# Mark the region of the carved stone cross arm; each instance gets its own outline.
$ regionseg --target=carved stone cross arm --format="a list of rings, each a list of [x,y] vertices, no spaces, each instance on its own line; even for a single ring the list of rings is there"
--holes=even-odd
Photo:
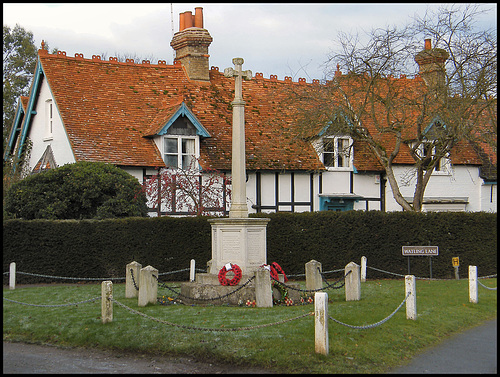
[[[252,78],[252,74],[251,70],[242,71],[242,65],[244,62],[243,58],[234,58],[232,61],[235,66],[235,69],[231,68],[226,68],[224,71],[224,76],[229,78],[231,77],[235,77],[235,102],[242,102],[242,79],[249,80]]]
[[[243,79],[248,80],[252,79],[252,74],[251,70],[242,71],[242,65],[244,62],[243,58],[234,58],[232,61],[235,66],[236,70],[232,68],[226,68],[224,71],[224,76],[229,78],[230,77],[234,77],[238,75],[242,77]]]

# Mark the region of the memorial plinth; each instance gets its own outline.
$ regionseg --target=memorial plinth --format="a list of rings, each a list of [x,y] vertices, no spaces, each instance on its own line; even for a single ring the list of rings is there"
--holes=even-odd
[[[212,230],[212,259],[209,263],[208,273],[217,274],[220,269],[228,263],[233,263],[238,265],[242,270],[243,274],[252,274],[262,265],[267,263],[266,258],[266,227],[270,219],[266,218],[223,218],[209,220]]]

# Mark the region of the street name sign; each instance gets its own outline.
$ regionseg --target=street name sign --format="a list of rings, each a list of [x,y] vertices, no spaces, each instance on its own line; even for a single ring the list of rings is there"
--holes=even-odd
[[[402,246],[402,255],[405,256],[437,256],[438,254],[438,246]]]

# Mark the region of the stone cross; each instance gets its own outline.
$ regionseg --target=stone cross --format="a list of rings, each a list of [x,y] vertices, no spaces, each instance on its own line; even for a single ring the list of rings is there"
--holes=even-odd
[[[245,102],[242,97],[242,79],[251,79],[252,73],[250,70],[242,71],[243,58],[234,58],[232,61],[236,68],[226,68],[224,71],[224,77],[235,77],[235,97],[232,103],[233,109],[232,132],[232,198],[229,217],[238,218],[248,218],[248,209],[246,201],[246,177],[245,154],[245,127],[244,112]]]

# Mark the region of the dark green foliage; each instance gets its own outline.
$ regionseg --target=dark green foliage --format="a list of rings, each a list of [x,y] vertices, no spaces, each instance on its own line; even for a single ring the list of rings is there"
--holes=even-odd
[[[68,220],[60,221],[38,220],[27,221],[23,220],[9,220],[3,222],[3,260],[8,272],[10,262],[15,261],[18,271],[57,276],[106,278],[111,277],[125,277],[125,265],[135,260],[144,267],[151,265],[158,269],[160,273],[188,268],[192,259],[196,260],[197,268],[206,268],[206,263],[211,257],[210,226],[204,217],[180,218],[160,217],[162,218],[132,218],[100,220]],[[22,282],[46,281],[71,282],[51,279],[42,279],[19,275]],[[186,280],[189,276],[188,270],[184,275],[174,274],[176,278]]]
[[[267,228],[267,263],[278,262],[287,274],[304,274],[304,264],[313,259],[322,263],[323,271],[342,269],[351,261],[360,264],[361,256],[366,256],[368,266],[403,275],[408,274],[408,257],[402,257],[402,245],[420,246],[430,245],[439,247],[439,255],[432,258],[433,278],[455,278],[451,261],[453,257],[460,257],[460,278],[467,278],[468,265],[477,265],[479,277],[497,273],[497,215],[493,213],[421,213],[401,212],[385,213],[376,211],[364,212],[351,212],[283,213],[258,216],[271,218]],[[191,258],[195,259],[197,268],[204,269],[211,258],[211,229],[206,217],[163,218],[132,218],[101,220],[63,221],[33,220],[9,220],[3,222],[3,272],[8,271],[10,262],[16,262],[18,271],[60,276],[108,278],[125,276],[125,265],[135,260],[144,267],[150,265],[158,269],[160,273],[189,268]],[[411,274],[420,277],[429,277],[429,257],[411,257]],[[187,270],[181,274],[163,275],[160,280],[186,281],[190,275]],[[396,277],[367,268],[368,279]],[[19,275],[19,283],[33,282],[41,279]]]
[[[473,213],[428,213],[398,212],[386,213],[377,211],[361,212],[356,211],[342,212],[327,212],[294,214],[271,214],[265,216],[271,218],[267,228],[268,262],[277,261],[287,271],[294,273],[304,273],[304,264],[313,259],[322,263],[323,271],[344,268],[351,260],[360,265],[361,256],[366,256],[368,266],[403,275],[408,274],[408,257],[402,257],[402,246],[439,246],[439,255],[432,258],[432,277],[449,278],[454,277],[454,270],[451,263],[451,257],[460,257],[460,277],[467,277],[467,265],[476,265],[481,276],[497,273],[497,214],[479,212]],[[410,257],[410,273],[419,277],[430,277],[430,264],[429,257]],[[367,269],[368,278],[390,278],[394,276]]]
[[[8,215],[29,220],[36,219],[99,219],[138,216],[147,216],[146,199],[136,178],[123,170],[112,165],[98,162],[78,162],[30,176],[11,186],[6,195],[5,202],[5,211]]]

